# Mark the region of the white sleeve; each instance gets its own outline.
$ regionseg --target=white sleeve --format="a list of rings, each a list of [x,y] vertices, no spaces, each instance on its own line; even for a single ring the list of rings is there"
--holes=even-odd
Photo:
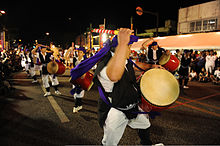
[[[39,52],[37,52],[36,55],[37,58],[41,58],[39,56]]]
[[[108,77],[107,74],[106,69],[107,71],[107,67],[105,67],[101,70],[100,75],[101,77],[106,80],[111,81]]]
[[[217,69],[214,73],[214,75],[217,75]]]
[[[99,80],[106,92],[112,92],[114,84],[115,83],[111,81],[108,77],[106,71],[107,67],[104,67],[101,71],[99,75],[98,74],[98,78]]]

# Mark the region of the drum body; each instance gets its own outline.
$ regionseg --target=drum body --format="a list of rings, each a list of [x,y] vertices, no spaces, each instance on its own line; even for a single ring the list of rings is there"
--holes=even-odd
[[[175,77],[168,71],[163,69],[152,69],[146,72],[145,72],[141,79],[140,83],[140,87],[142,94],[142,101],[140,105],[140,106],[144,111],[148,112],[152,110],[160,110],[168,108],[168,107],[176,101],[179,95],[179,90],[180,92],[179,85],[179,84]]]
[[[59,62],[55,62],[58,64],[58,69],[56,73],[56,74],[61,75],[64,73],[65,73],[65,65],[64,67],[63,63]]]
[[[163,66],[165,68],[171,72],[172,72],[176,71],[179,67],[180,66],[180,62],[174,55],[170,55],[164,54],[160,57],[159,62],[159,64]]]
[[[60,75],[64,73],[65,71],[65,66],[60,62],[52,61],[48,63],[47,66],[47,71],[51,74],[56,74]]]
[[[70,79],[70,82],[75,85],[80,85],[82,89],[87,90],[85,91],[89,91],[91,88],[93,84],[93,74],[89,72],[88,72],[84,75],[86,76],[83,76],[79,78],[78,78],[75,80]]]

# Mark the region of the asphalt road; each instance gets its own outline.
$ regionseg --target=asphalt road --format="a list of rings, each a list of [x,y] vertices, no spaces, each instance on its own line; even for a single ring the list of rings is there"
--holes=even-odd
[[[27,78],[26,72],[15,73],[12,80],[15,89],[9,92],[7,96],[0,95],[0,145],[15,145],[17,146],[40,145],[100,145],[103,134],[103,130],[99,126],[97,120],[97,100],[99,97],[96,86],[93,86],[91,90],[85,93],[85,97],[83,99],[83,108],[79,113],[73,114],[72,110],[74,103],[74,98],[70,95],[71,85],[68,81],[69,77],[68,78],[69,71],[67,71],[64,76],[59,77],[61,96],[55,96],[53,87],[51,88],[52,98],[43,97],[42,82],[31,84],[32,80]],[[189,87],[191,88],[182,90],[180,96],[175,104],[169,109],[162,111],[155,119],[151,119],[151,138],[154,143],[162,143],[166,145],[215,145],[220,144],[220,86],[213,85],[210,83],[189,82]],[[119,144],[124,145],[139,145],[140,143],[136,130],[129,127],[127,127],[123,136]]]

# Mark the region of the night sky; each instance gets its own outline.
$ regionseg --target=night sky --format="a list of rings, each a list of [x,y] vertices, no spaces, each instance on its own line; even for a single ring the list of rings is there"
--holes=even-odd
[[[116,29],[122,27],[130,27],[130,17],[133,16],[134,28],[138,30],[139,33],[145,29],[154,28],[156,24],[156,17],[146,14],[139,16],[137,15],[135,10],[138,5],[147,11],[159,12],[160,18],[160,22],[159,26],[164,26],[164,21],[167,19],[177,20],[178,14],[178,9],[181,7],[185,7],[205,2],[212,1],[210,0],[151,0],[125,0],[121,1],[117,0],[105,1],[92,0],[88,1],[83,0],[77,1],[64,0],[56,1],[48,1],[44,0],[32,1],[8,1],[0,4],[0,8],[6,11],[7,15],[0,18],[1,24],[5,24],[9,31],[15,34],[13,37],[22,39],[25,42],[32,42],[37,39],[44,39],[46,31],[50,33],[50,39],[58,44],[63,44],[68,43],[75,40],[76,36],[85,31],[91,22],[93,28],[98,28],[98,24],[103,24],[104,18],[106,18],[106,29]]]

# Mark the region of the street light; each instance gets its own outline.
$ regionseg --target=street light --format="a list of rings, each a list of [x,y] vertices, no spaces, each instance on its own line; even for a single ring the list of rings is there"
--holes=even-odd
[[[137,7],[136,9],[136,13],[141,16],[143,13],[150,14],[156,16],[157,20],[156,21],[156,36],[158,36],[158,32],[159,22],[159,13],[157,12],[143,11],[144,10],[140,7]]]
[[[6,14],[7,13],[3,10],[0,10],[1,15],[2,14]]]
[[[5,15],[7,13],[3,10],[0,10],[0,16]]]

